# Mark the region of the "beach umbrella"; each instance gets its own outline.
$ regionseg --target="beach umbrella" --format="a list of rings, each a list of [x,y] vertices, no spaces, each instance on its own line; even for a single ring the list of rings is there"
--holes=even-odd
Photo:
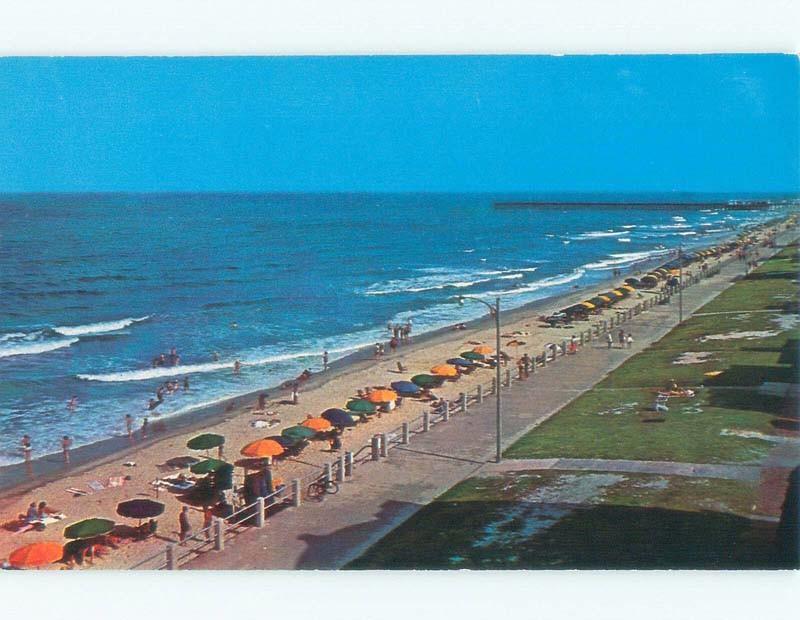
[[[366,397],[367,400],[375,404],[393,402],[397,399],[397,394],[394,390],[384,389],[376,389],[369,393]]]
[[[331,408],[322,413],[321,416],[328,421],[334,426],[339,427],[344,427],[355,426],[356,422],[350,414],[344,410],[336,408]]]
[[[199,435],[189,440],[186,444],[188,448],[195,450],[208,450],[222,446],[225,442],[225,438],[220,435],[207,433]]]
[[[281,432],[282,436],[299,440],[297,441],[308,439],[312,437],[316,434],[316,431],[305,426],[296,425],[285,429]]]
[[[266,438],[276,442],[280,444],[283,448],[290,448],[303,440],[297,437],[278,435],[273,435]]]
[[[483,355],[488,355],[492,354],[494,350],[491,346],[485,345],[480,345],[473,348],[472,351],[476,353],[479,353]]]
[[[467,351],[458,354],[463,358],[474,361],[483,361],[487,357],[483,354],[472,351]]]
[[[613,295],[620,299],[625,297],[626,296],[624,292],[620,289],[616,289],[609,292]]]
[[[444,377],[454,377],[458,376],[458,371],[454,366],[447,364],[441,364],[431,368],[430,371],[433,375]]]
[[[440,387],[444,381],[443,377],[436,376],[428,374],[420,374],[412,377],[411,382],[423,389],[435,387]]]
[[[447,364],[449,364],[458,367],[458,366],[466,368],[472,367],[475,365],[473,361],[462,358],[452,358],[447,360]]]
[[[603,294],[598,296],[599,298],[608,304],[611,304],[613,301],[612,297],[606,294]]]
[[[323,432],[328,431],[332,429],[331,423],[327,420],[323,418],[319,417],[312,417],[305,420],[301,423],[302,426],[308,428],[317,432]]]
[[[183,456],[179,457],[175,457],[167,460],[165,464],[170,467],[184,469],[182,468],[187,468],[196,463],[200,461],[200,459],[190,456]]]
[[[19,548],[15,550],[9,555],[8,560],[11,565],[18,568],[31,568],[46,565],[62,559],[63,553],[63,549],[61,543],[51,542],[37,542]]]
[[[355,412],[370,414],[374,414],[376,412],[376,408],[375,404],[367,400],[363,399],[354,399],[349,401],[346,405],[346,409],[350,411]]]
[[[138,519],[149,519],[161,515],[165,509],[165,504],[148,499],[141,499],[134,499],[122,502],[117,505],[117,514],[123,517]]]
[[[284,447],[279,443],[270,439],[262,439],[249,443],[240,450],[240,454],[247,457],[256,458],[262,458],[279,456],[285,451]]]
[[[587,310],[593,310],[597,307],[589,301],[584,301],[579,304],[579,306],[580,306]]]
[[[85,539],[103,535],[110,533],[115,528],[115,522],[109,519],[97,518],[90,518],[75,523],[65,528],[64,533],[65,538],[74,539]]]
[[[620,286],[620,290],[625,291],[629,293],[634,293],[636,290],[634,286],[625,284],[627,285]]]
[[[210,458],[190,466],[190,472],[197,474],[203,474],[214,473],[224,466],[228,464],[224,461],[216,459]]]
[[[419,394],[421,391],[419,387],[413,383],[409,381],[397,381],[391,383],[391,387],[399,394],[405,396],[413,396]]]

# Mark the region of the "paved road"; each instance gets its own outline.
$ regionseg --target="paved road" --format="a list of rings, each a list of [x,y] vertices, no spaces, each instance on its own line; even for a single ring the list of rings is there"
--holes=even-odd
[[[418,510],[458,482],[477,473],[494,456],[494,402],[490,397],[486,402],[435,427],[428,432],[413,435],[409,446],[390,450],[388,458],[360,465],[338,494],[327,498],[321,503],[288,509],[270,519],[263,529],[250,529],[228,542],[224,552],[209,552],[187,563],[182,568],[203,569],[336,569],[351,561]],[[677,297],[672,304],[655,307],[626,324],[637,339],[631,349],[607,349],[605,345],[587,346],[577,355],[562,357],[527,380],[515,384],[503,394],[504,446],[509,445],[597,382],[627,359],[664,335],[678,323]],[[741,272],[742,266],[736,260],[723,268],[721,274],[684,290],[684,312],[687,316],[727,288]]]

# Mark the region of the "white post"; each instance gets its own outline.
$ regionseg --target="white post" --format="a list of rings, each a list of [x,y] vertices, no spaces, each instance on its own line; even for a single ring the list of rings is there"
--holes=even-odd
[[[547,353],[547,348],[544,348],[543,350],[543,354],[542,358],[543,362],[543,366],[546,367],[548,362]]]
[[[580,333],[580,335],[579,342],[580,346],[584,346],[585,342],[585,334],[582,330]]]
[[[388,444],[387,437],[385,433],[381,433],[379,437],[380,439],[380,457],[388,457]]]
[[[345,479],[345,455],[343,454],[339,456],[338,461],[336,473],[336,478],[337,482],[343,482]]]
[[[402,433],[401,444],[405,445],[409,445],[410,437],[409,426],[408,422],[402,422]]]
[[[166,570],[176,570],[175,556],[174,553],[174,544],[166,544],[165,555],[166,553]]]
[[[496,394],[497,389],[498,389],[496,377],[492,378],[491,388],[491,392],[492,394]]]
[[[225,523],[223,519],[219,518],[214,518],[214,532],[215,542],[214,547],[216,551],[220,551],[224,550],[224,539]]]
[[[442,415],[442,420],[446,422],[447,421],[449,420],[449,412],[450,410],[449,401],[445,401],[444,406],[441,413]]]
[[[566,353],[567,347],[567,341],[566,339],[562,339],[561,354],[563,357]]]
[[[479,404],[483,402],[483,387],[480,383],[477,387],[477,403]]]
[[[423,432],[428,432],[430,429],[430,414],[429,410],[425,410],[423,413]]]
[[[324,468],[324,481],[326,484],[332,481],[332,467],[330,463],[325,463]]]
[[[460,395],[460,404],[461,412],[464,413],[467,411],[467,394],[463,392]]]
[[[505,387],[510,387],[511,383],[511,370],[507,368],[505,372],[505,379],[504,384],[505,382]]]
[[[295,507],[299,507],[301,504],[301,481],[298,479],[294,479],[292,482],[292,505]]]
[[[353,473],[354,461],[353,452],[347,451],[345,454],[345,475],[348,477],[352,477]]]
[[[380,456],[380,438],[377,434],[372,437],[371,444],[371,457],[373,461],[379,460]]]
[[[265,523],[265,502],[263,497],[258,497],[256,501],[256,528],[263,528]]]

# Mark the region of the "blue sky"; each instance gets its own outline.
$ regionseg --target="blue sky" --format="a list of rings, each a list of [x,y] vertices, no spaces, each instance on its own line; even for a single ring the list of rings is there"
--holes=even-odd
[[[792,192],[800,190],[800,99],[797,56],[719,55],[711,56],[597,56],[186,58],[0,58],[0,191],[587,191]]]

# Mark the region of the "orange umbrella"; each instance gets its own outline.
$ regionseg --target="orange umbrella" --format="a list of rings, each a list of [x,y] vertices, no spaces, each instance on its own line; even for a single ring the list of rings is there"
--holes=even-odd
[[[302,422],[302,426],[306,427],[318,432],[331,430],[333,427],[329,421],[320,417],[315,418],[309,418]]]
[[[61,544],[53,542],[39,542],[33,543],[17,549],[11,553],[8,560],[11,565],[20,568],[33,567],[37,567],[52,563],[63,558],[63,549]]]
[[[283,446],[275,440],[267,439],[261,439],[248,444],[241,449],[240,453],[244,456],[255,458],[261,458],[272,457],[280,455],[284,452]]]
[[[385,403],[397,401],[398,395],[394,390],[384,389],[376,389],[369,393],[366,398],[369,401],[373,403]]]
[[[458,371],[456,367],[448,364],[441,364],[431,368],[430,372],[435,375],[440,376],[449,377],[453,377],[458,376]]]
[[[494,349],[487,345],[480,345],[473,348],[473,352],[478,353],[484,355],[489,355],[493,353]]]

